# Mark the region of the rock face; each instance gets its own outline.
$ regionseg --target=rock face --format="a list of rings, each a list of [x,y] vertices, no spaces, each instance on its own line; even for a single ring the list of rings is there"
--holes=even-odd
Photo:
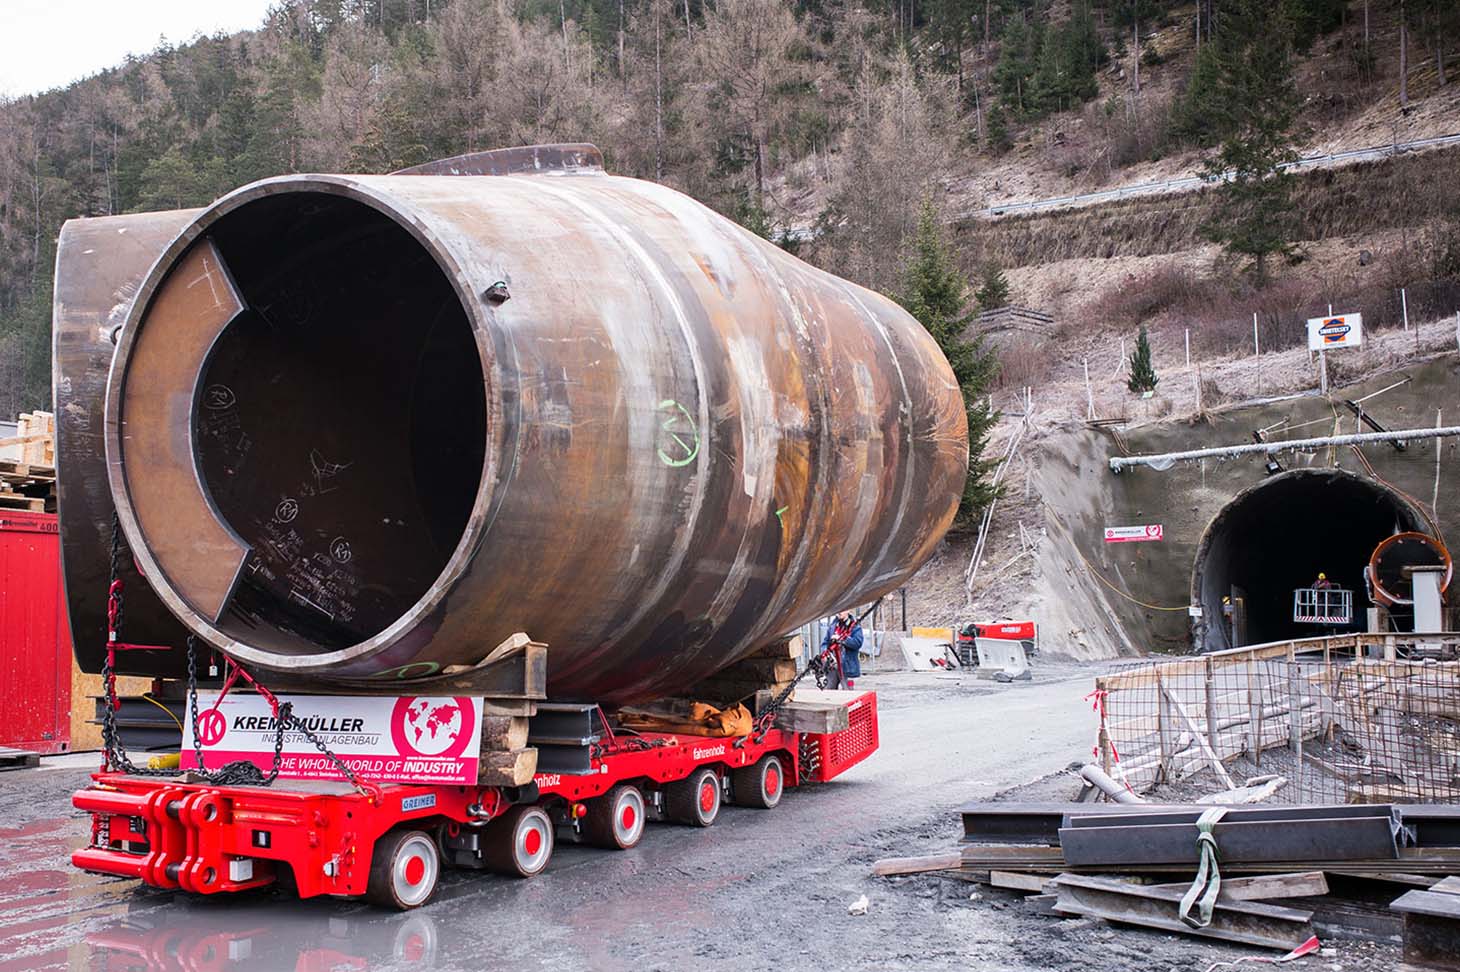
[[[474,663],[515,630],[549,644],[549,691],[554,697],[633,702],[689,686],[806,620],[894,589],[927,558],[953,518],[967,462],[966,412],[948,364],[922,326],[886,298],[812,268],[682,195],[656,184],[604,175],[591,150],[533,158],[533,166],[434,165],[421,174],[283,177],[241,188],[204,211],[69,223],[61,240],[57,304],[57,394],[61,412],[62,526],[74,629],[99,627],[112,508],[144,581],[129,577],[125,640],[177,644],[183,629],[243,661],[328,685],[332,678],[415,677]],[[127,657],[128,670],[175,675],[174,652]],[[115,237],[132,218],[155,230],[124,254]],[[83,668],[98,667],[100,640],[76,639]],[[75,273],[99,263],[111,276],[85,285]],[[113,358],[103,319],[122,322]]]

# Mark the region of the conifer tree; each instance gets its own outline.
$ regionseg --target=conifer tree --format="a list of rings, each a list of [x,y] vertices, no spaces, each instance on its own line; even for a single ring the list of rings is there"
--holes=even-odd
[[[1010,288],[1004,272],[996,263],[990,261],[984,265],[980,286],[974,296],[980,311],[992,310],[1008,306],[1010,299]]]
[[[1294,81],[1289,28],[1278,7],[1265,0],[1236,0],[1223,15],[1223,25],[1211,67],[1213,96],[1228,108],[1220,151],[1203,165],[1203,178],[1218,185],[1222,200],[1213,217],[1203,228],[1205,235],[1234,254],[1249,259],[1259,286],[1266,282],[1268,259],[1277,255],[1292,256],[1296,249],[1290,241],[1292,176],[1285,167],[1297,158],[1294,142],[1300,135],[1297,115],[1301,101]]]
[[[997,374],[997,362],[980,337],[968,338],[965,333],[973,317],[965,309],[968,302],[968,282],[953,264],[936,211],[931,201],[924,201],[904,272],[904,290],[896,299],[927,329],[947,357],[963,395],[968,422],[970,464],[955,525],[964,527],[975,521],[998,493],[990,481],[992,463],[982,459],[988,437],[1000,414],[991,405],[987,392]]]
[[[1146,326],[1142,324],[1139,330],[1135,349],[1129,358],[1129,368],[1128,389],[1132,392],[1141,394],[1155,390],[1159,380],[1154,370],[1151,358],[1151,350]]]

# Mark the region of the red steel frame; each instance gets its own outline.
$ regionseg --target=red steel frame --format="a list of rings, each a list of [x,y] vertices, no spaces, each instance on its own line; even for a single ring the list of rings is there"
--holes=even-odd
[[[486,822],[512,805],[502,789],[486,786],[386,784],[362,794],[343,782],[302,782],[266,787],[224,786],[103,772],[93,775],[94,784],[72,797],[75,808],[93,814],[92,844],[73,853],[72,864],[84,870],[137,879],[151,886],[208,895],[270,885],[281,875],[276,863],[287,861],[299,896],[365,894],[375,842],[394,827],[414,823],[421,829]],[[771,729],[760,740],[643,733],[633,737],[649,743],[649,748],[621,749],[594,758],[590,774],[538,774],[535,803],[546,807],[566,805],[570,820],[578,803],[601,795],[620,782],[633,782],[649,788],[687,778],[700,767],[711,766],[723,774],[774,753],[783,760],[786,786],[830,780],[875,752],[878,742],[875,694],[868,691],[849,703],[849,729],[834,733],[810,734]],[[821,757],[815,770],[803,778],[800,757],[803,743],[814,746]]]

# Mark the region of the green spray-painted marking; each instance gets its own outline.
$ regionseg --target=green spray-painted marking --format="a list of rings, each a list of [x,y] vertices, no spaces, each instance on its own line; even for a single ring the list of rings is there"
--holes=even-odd
[[[673,399],[665,399],[659,403],[658,410],[669,412],[660,427],[678,447],[673,452],[683,454],[677,457],[668,453],[661,447],[656,451],[660,460],[670,467],[683,467],[692,462],[697,456],[700,446],[700,437],[692,417],[682,405]],[[689,436],[688,442],[681,434]]]
[[[775,513],[782,527],[784,527],[784,523],[782,514],[789,508],[788,505],[776,510]]]
[[[370,677],[374,679],[383,679],[394,678],[400,680],[406,680],[434,675],[441,670],[440,662],[430,661],[418,661],[409,663],[393,669],[377,673]]]

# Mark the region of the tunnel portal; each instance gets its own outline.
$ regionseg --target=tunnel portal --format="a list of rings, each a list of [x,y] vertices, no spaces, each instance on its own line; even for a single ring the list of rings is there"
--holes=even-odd
[[[1375,545],[1395,532],[1426,529],[1420,511],[1400,493],[1380,483],[1339,469],[1307,469],[1287,471],[1241,491],[1210,521],[1198,546],[1192,574],[1191,603],[1201,607],[1201,616],[1194,619],[1193,640],[1197,651],[1210,651],[1363,628],[1368,604],[1362,572]],[[1293,622],[1293,591],[1312,585],[1320,571],[1337,587],[1353,591],[1353,622],[1345,626]],[[1230,621],[1224,613],[1222,597],[1231,597],[1234,608]]]

